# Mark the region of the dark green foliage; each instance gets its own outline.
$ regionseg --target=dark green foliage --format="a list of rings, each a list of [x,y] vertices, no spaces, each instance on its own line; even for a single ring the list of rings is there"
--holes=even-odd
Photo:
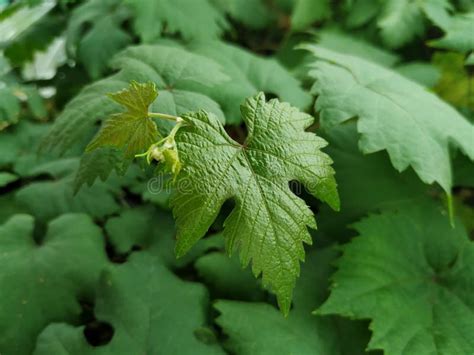
[[[474,355],[474,2],[468,0],[193,0],[0,0],[0,355],[171,355],[175,354],[296,355]]]

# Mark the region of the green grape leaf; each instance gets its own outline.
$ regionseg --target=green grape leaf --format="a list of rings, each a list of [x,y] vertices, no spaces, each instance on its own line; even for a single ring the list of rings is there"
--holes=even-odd
[[[338,314],[354,318],[371,319],[372,338],[368,349],[383,349],[386,354],[470,354],[474,348],[474,325],[472,321],[474,317],[474,245],[459,222],[454,230],[445,217],[432,205],[421,204],[397,213],[387,213],[371,216],[354,225],[360,235],[344,248],[344,253],[338,263],[338,270],[335,274],[330,297],[319,310],[319,314]]]
[[[157,0],[153,1],[145,0],[125,0],[124,2],[134,11],[134,19],[133,24],[135,32],[140,36],[142,42],[149,43],[159,38],[164,31],[171,34],[180,33],[185,40],[208,39],[218,38],[228,26],[224,16],[207,0]]]
[[[312,91],[318,96],[315,107],[321,116],[321,124],[325,127],[333,126],[357,117],[357,129],[360,134],[359,146],[364,154],[387,150],[393,166],[399,171],[404,170],[411,165],[422,181],[426,183],[438,182],[446,192],[450,193],[452,182],[449,146],[458,147],[474,161],[474,145],[472,141],[474,126],[453,108],[421,86],[403,77],[394,71],[356,57],[334,52],[318,46],[307,45],[303,47],[314,53],[317,59],[310,74],[316,81]]]
[[[120,26],[129,16],[128,10],[120,4],[119,0],[89,0],[74,9],[71,14],[66,33],[66,46],[69,54],[74,57],[77,57],[86,68],[89,74],[93,78],[99,78],[104,72],[110,59],[121,49],[131,42],[132,38],[128,33],[122,30]]]
[[[309,26],[315,22],[321,21],[327,19],[331,14],[331,5],[329,0],[296,0],[292,13],[291,18],[291,26],[292,30],[297,31],[305,30]]]
[[[157,258],[145,253],[136,253],[131,256],[127,263],[107,268],[102,274],[94,311],[96,319],[109,323],[114,329],[114,335],[109,343],[96,348],[88,344],[83,333],[83,327],[76,327],[66,324],[53,324],[47,327],[39,337],[34,355],[70,355],[163,354],[199,354],[208,355],[224,353],[218,344],[206,344],[199,341],[195,335],[195,331],[204,326],[206,321],[207,306],[209,302],[206,290],[202,285],[183,281],[172,274]]]
[[[107,263],[105,248],[100,229],[94,225],[90,218],[84,215],[67,214],[49,223],[46,234],[40,245],[33,239],[34,221],[32,217],[27,215],[15,215],[0,227],[0,260],[2,267],[0,271],[0,279],[2,286],[0,316],[0,350],[2,354],[28,355],[32,353],[37,336],[45,326],[54,321],[67,321],[74,322],[79,320],[81,311],[78,298],[86,299],[92,297],[99,272]]]
[[[261,91],[277,95],[280,100],[285,101],[301,109],[305,109],[311,104],[311,96],[301,88],[301,83],[273,58],[262,58],[238,47],[220,42],[204,42],[189,46],[192,50],[217,62],[221,65],[224,71],[231,79],[220,84],[208,88],[205,92],[220,103],[226,117],[226,123],[239,124],[241,121],[239,104],[245,99]]]
[[[385,44],[392,48],[398,48],[408,43],[417,37],[421,37],[425,31],[425,19],[432,14],[447,13],[451,6],[448,0],[423,0],[419,1],[403,0],[385,0],[380,16],[377,21],[381,36]]]
[[[37,165],[27,175],[31,177],[50,175],[52,179],[31,182],[20,188],[16,193],[15,198],[18,204],[23,207],[30,213],[42,221],[49,220],[64,213],[71,212],[84,212],[96,218],[103,218],[116,212],[121,208],[115,199],[115,192],[112,186],[104,184],[97,184],[89,189],[85,189],[74,195],[73,185],[74,177],[80,161],[76,158],[67,158],[53,161]]]
[[[474,28],[474,12],[463,14],[459,14],[450,18],[449,22],[442,27],[446,33],[442,38],[428,42],[433,46],[461,52],[464,53],[474,51],[474,38],[473,34]]]
[[[177,179],[175,193],[171,201],[177,224],[177,255],[182,256],[206,233],[226,200],[233,198],[236,206],[225,222],[224,236],[229,254],[239,247],[241,263],[245,266],[252,260],[252,268],[255,275],[263,274],[263,283],[276,293],[283,313],[287,315],[291,302],[292,289],[299,272],[299,262],[304,259],[303,242],[310,244],[312,240],[306,227],[317,228],[313,214],[303,201],[291,192],[288,181],[300,180],[310,193],[338,210],[339,202],[330,158],[319,150],[327,145],[324,140],[305,130],[313,123],[314,119],[287,104],[274,99],[265,103],[265,94],[261,93],[245,101],[241,108],[243,120],[249,132],[246,142],[241,145],[229,137],[216,117],[203,111],[182,116],[186,123],[178,132],[176,139],[181,160],[184,167]]]
[[[311,251],[307,256],[307,261],[303,264],[301,276],[296,285],[294,305],[288,317],[284,319],[273,306],[265,303],[220,300],[216,302],[215,307],[220,313],[217,322],[229,338],[225,345],[232,353],[246,355],[298,354],[312,355],[327,354],[348,355],[365,354],[364,349],[369,339],[367,331],[361,323],[344,320],[333,317],[321,317],[313,315],[311,311],[323,302],[327,296],[327,291],[329,276],[332,271],[331,263],[337,255],[336,249],[329,248],[318,251]]]
[[[177,115],[200,109],[215,113],[223,120],[223,114],[216,102],[203,94],[206,87],[217,84],[228,79],[216,62],[179,48],[159,45],[144,45],[129,48],[116,56],[112,62],[113,67],[121,72],[88,86],[70,102],[56,120],[51,131],[43,142],[42,149],[64,153],[84,138],[97,122],[105,119],[112,114],[120,112],[120,105],[108,97],[109,93],[119,91],[129,86],[129,82],[134,80],[154,83],[161,93],[150,105],[151,111]],[[113,169],[123,174],[129,164],[120,158],[119,152],[111,146],[86,152],[83,157],[76,181],[76,191],[85,183],[92,184],[98,176],[104,180]],[[141,153],[149,147],[143,145],[155,135],[152,121],[146,120],[138,120],[135,127],[151,129],[144,138],[140,135],[133,136],[134,145],[130,145],[130,149],[127,153],[129,158],[134,149],[143,148],[133,154]],[[106,125],[108,133],[117,124],[117,115],[114,120]],[[128,137],[126,133],[119,136],[122,141]],[[132,91],[139,95],[146,95],[146,92]],[[109,140],[119,139],[109,136]]]
[[[126,108],[125,112],[113,114],[109,119],[105,121],[101,129],[87,147],[85,152],[90,152],[102,147],[110,147],[123,150],[124,159],[133,159],[136,154],[146,151],[151,144],[157,141],[160,136],[156,124],[148,115],[148,107],[154,102],[158,95],[154,83],[142,84],[132,81],[129,87],[118,92],[109,94],[109,98]]]

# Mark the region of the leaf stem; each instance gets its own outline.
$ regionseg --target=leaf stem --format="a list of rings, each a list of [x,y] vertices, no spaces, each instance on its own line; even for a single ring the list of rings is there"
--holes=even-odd
[[[178,116],[171,115],[162,113],[150,112],[148,114],[149,117],[153,117],[163,119],[172,121],[176,122],[180,120],[180,117]]]

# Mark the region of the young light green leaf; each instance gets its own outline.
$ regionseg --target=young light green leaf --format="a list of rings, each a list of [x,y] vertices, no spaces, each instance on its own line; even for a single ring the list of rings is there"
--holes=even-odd
[[[132,81],[129,87],[118,92],[109,94],[110,98],[125,108],[125,112],[113,114],[109,119],[105,121],[101,129],[87,147],[85,152],[90,152],[102,147],[111,147],[122,150],[124,159],[133,159],[135,155],[143,152],[153,143],[158,140],[160,136],[155,123],[148,115],[148,108],[155,100],[158,95],[154,83],[150,83],[142,84]]]
[[[148,95],[146,99],[152,104],[149,110],[174,115],[178,115],[191,111],[202,109],[215,113],[223,120],[224,116],[217,103],[202,93],[207,86],[217,84],[228,79],[222,72],[217,63],[204,57],[179,48],[160,45],[130,47],[115,57],[112,63],[120,72],[106,79],[97,82],[87,87],[67,105],[61,115],[56,119],[51,131],[43,142],[42,149],[65,153],[92,131],[96,122],[120,111],[120,105],[105,95],[121,90],[128,86],[130,81],[153,82],[160,91],[160,95],[152,102],[150,95],[137,89],[133,91],[138,95]],[[99,150],[90,150],[83,157],[76,183],[76,191],[85,182],[92,184],[97,177],[106,178],[114,168],[120,173],[126,172],[131,156],[146,151],[149,145],[154,142],[151,138],[155,135],[152,121],[131,119],[143,113],[134,112],[131,116],[127,114],[121,118],[117,116],[109,123],[105,123],[108,146]],[[127,147],[124,151],[126,159],[121,158],[116,148],[118,143],[125,143]],[[133,124],[134,131],[127,132],[122,124],[117,127],[117,123]],[[119,136],[110,135],[111,131],[115,134],[117,129],[122,132]],[[99,146],[96,141],[93,145],[94,149]],[[126,142],[127,138],[131,138],[131,142]],[[146,142],[150,142],[146,145],[141,146]]]
[[[33,217],[26,215],[16,215],[0,227],[0,261],[1,265],[0,276],[2,287],[0,294],[0,301],[2,305],[0,309],[0,351],[4,354],[27,355],[32,353],[37,336],[45,326],[54,321],[79,321],[81,310],[78,300],[79,297],[92,297],[99,272],[107,263],[104,244],[99,228],[95,226],[88,216],[69,214],[56,219],[49,224],[46,235],[39,246],[33,238],[34,222]]]
[[[399,172],[411,165],[424,183],[438,182],[448,194],[451,190],[452,182],[449,147],[453,146],[459,148],[474,161],[474,146],[472,139],[474,135],[474,126],[454,109],[421,86],[405,78],[393,71],[356,57],[334,52],[318,46],[307,45],[303,47],[313,53],[317,59],[310,74],[316,81],[313,88],[314,93],[318,96],[315,107],[321,115],[321,124],[326,127],[333,126],[357,117],[357,128],[361,136],[359,146],[363,153],[372,153],[382,150],[387,150],[393,165]]]
[[[202,109],[215,113],[223,120],[223,114],[217,103],[200,92],[207,86],[215,85],[228,79],[218,64],[204,57],[179,48],[160,45],[143,45],[128,48],[115,56],[111,63],[112,67],[120,72],[110,77],[97,82],[84,88],[81,93],[70,102],[56,120],[50,133],[46,138],[43,144],[43,149],[64,153],[79,141],[93,129],[96,122],[104,120],[111,114],[119,112],[120,106],[115,102],[109,99],[106,95],[126,88],[131,81],[146,82],[153,82],[160,93],[159,97],[152,103],[150,110],[173,115],[180,115],[186,112]]]
[[[338,262],[339,269],[335,274],[330,297],[317,313],[324,314],[336,314],[363,319],[371,319],[372,338],[368,349],[383,349],[385,354],[470,354],[474,348],[474,323],[474,254],[474,245],[459,222],[454,230],[447,219],[433,205],[419,205],[397,213],[386,213],[365,218],[355,226],[360,235],[344,248],[344,254]]]
[[[39,337],[34,355],[49,355],[53,354],[70,355],[105,355],[128,354],[169,354],[224,355],[223,351],[218,344],[206,344],[199,341],[195,335],[196,330],[205,325],[207,312],[208,296],[205,288],[200,284],[182,281],[168,270],[159,259],[146,253],[138,253],[132,255],[127,263],[106,269],[102,274],[94,313],[98,320],[107,322],[114,328],[114,336],[108,344],[98,347],[92,347],[86,341],[82,327],[74,327],[68,324],[53,324],[47,327]]]
[[[252,260],[252,269],[256,276],[262,273],[264,284],[269,286],[277,295],[282,312],[287,314],[291,303],[292,290],[299,272],[299,262],[304,259],[303,242],[312,243],[307,227],[316,228],[313,214],[304,201],[291,192],[288,183],[293,180],[300,180],[310,193],[338,209],[339,201],[330,158],[319,150],[327,144],[324,140],[305,130],[313,123],[314,119],[287,104],[274,99],[266,103],[264,94],[260,93],[254,97],[247,99],[241,108],[243,119],[249,131],[246,141],[241,145],[230,138],[214,115],[202,112],[182,116],[186,124],[181,128],[176,137],[181,160],[184,167],[176,182],[176,191],[171,201],[177,224],[177,255],[182,256],[206,233],[226,200],[233,198],[236,206],[225,222],[224,236],[228,253],[239,247],[241,263],[246,266]]]

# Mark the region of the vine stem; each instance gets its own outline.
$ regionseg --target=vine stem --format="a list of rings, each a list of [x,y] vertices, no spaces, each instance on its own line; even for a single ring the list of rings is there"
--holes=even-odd
[[[148,113],[148,117],[153,117],[167,120],[175,122],[178,122],[182,120],[181,117],[167,114],[162,113],[150,112]]]
[[[181,126],[185,124],[184,120],[180,117],[162,113],[148,112],[148,117],[154,117],[158,118],[172,121],[176,123],[176,124],[167,136],[152,144],[150,146],[146,152],[140,154],[136,154],[135,157],[145,157],[149,165],[153,159],[159,160],[163,160],[163,149],[176,149],[176,144],[174,140],[176,134]],[[159,158],[155,158],[154,154],[159,154]]]

